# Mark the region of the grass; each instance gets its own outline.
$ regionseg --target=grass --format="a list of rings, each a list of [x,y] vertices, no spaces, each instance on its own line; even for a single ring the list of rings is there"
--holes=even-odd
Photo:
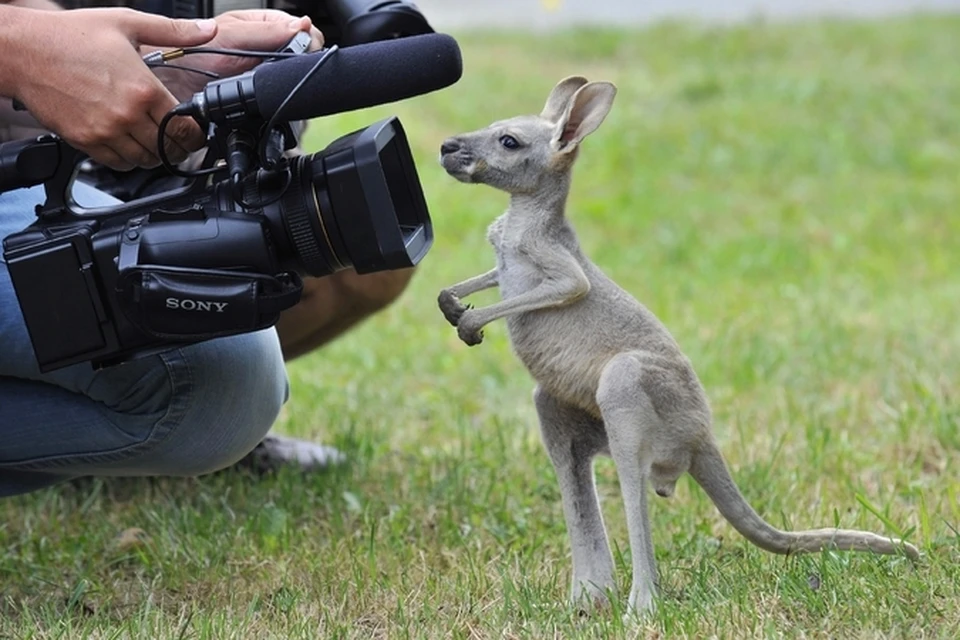
[[[196,480],[90,481],[0,502],[0,638],[339,638],[876,637],[953,638],[960,634],[960,300],[960,118],[960,19],[934,18],[717,28],[666,23],[643,31],[574,31],[551,35],[463,34],[465,78],[451,89],[403,103],[315,121],[311,148],[387,114],[400,114],[412,141],[435,224],[436,243],[402,300],[343,339],[290,365],[293,396],[277,429],[340,445],[352,458],[345,468],[304,478],[288,470],[262,479],[232,471]],[[616,614],[581,617],[565,603],[570,570],[566,535],[554,473],[540,445],[527,375],[510,351],[502,322],[489,327],[482,347],[464,347],[434,306],[438,289],[492,266],[483,230],[507,203],[501,193],[455,183],[439,170],[435,154],[442,138],[515,113],[536,112],[556,80],[575,73],[616,81],[621,90],[608,121],[584,145],[569,211],[589,255],[666,322],[695,364],[712,401],[720,444],[746,496],[772,523],[791,528],[842,525],[909,537],[926,555],[915,567],[902,558],[836,553],[787,559],[762,552],[739,537],[687,477],[672,500],[653,499],[651,513],[664,597],[656,617],[636,626]],[[629,551],[614,467],[602,460],[596,467],[622,588],[629,586]],[[140,545],[118,545],[117,535],[134,526],[147,534]]]

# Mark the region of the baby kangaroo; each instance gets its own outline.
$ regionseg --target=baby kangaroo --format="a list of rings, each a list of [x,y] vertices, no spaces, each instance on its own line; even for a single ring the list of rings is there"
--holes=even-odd
[[[712,434],[709,402],[689,360],[656,316],[611,280],[583,254],[565,212],[573,165],[582,139],[597,129],[612,107],[616,86],[569,76],[552,90],[541,113],[496,122],[483,129],[449,138],[441,145],[440,162],[449,174],[462,182],[488,185],[511,194],[509,208],[487,230],[496,254],[495,268],[442,290],[438,306],[466,345],[480,344],[484,325],[504,317],[514,351],[536,381],[534,396],[543,442],[556,471],[572,553],[572,598],[590,597],[602,604],[615,585],[614,569],[595,487],[592,460],[598,454],[613,456],[624,500],[632,558],[633,580],[628,604],[635,609],[651,609],[658,579],[645,499],[648,482],[659,496],[670,497],[681,474],[688,471],[730,523],[751,542],[768,551],[783,554],[820,551],[829,548],[920,556],[915,546],[868,532],[833,528],[786,533],[771,526],[752,509],[735,485]],[[460,301],[466,296],[499,285],[501,301],[483,308],[469,308]]]

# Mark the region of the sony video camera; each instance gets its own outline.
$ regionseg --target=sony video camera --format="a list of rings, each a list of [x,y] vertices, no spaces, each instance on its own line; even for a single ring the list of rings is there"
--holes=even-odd
[[[214,80],[167,115],[160,127],[159,139],[171,117],[193,117],[208,133],[208,146],[200,167],[186,172],[164,161],[167,170],[183,179],[179,186],[105,208],[83,208],[74,196],[73,185],[86,157],[56,136],[48,135],[0,144],[0,192],[43,183],[47,200],[36,208],[37,221],[3,240],[3,253],[42,373],[85,361],[98,368],[195,342],[267,328],[276,323],[281,312],[299,302],[303,276],[325,276],[350,266],[362,274],[417,265],[433,243],[432,225],[411,151],[399,118],[390,117],[345,135],[314,154],[297,153],[298,139],[290,123],[409,98],[451,85],[461,77],[462,65],[458,44],[446,34],[424,33],[308,53],[286,51],[239,76]]]

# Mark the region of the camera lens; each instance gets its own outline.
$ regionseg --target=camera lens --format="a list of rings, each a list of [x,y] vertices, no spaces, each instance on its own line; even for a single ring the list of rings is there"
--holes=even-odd
[[[300,156],[292,161],[289,172],[260,172],[244,184],[246,202],[273,202],[260,210],[266,219],[281,262],[287,268],[313,276],[323,276],[348,267],[364,273],[415,266],[427,252],[433,241],[432,225],[412,155],[400,121],[392,117],[341,137],[319,152]]]

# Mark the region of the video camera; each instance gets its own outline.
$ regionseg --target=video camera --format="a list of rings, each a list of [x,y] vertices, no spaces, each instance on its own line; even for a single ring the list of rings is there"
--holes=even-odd
[[[318,153],[300,154],[293,122],[388,103],[440,89],[458,81],[463,67],[455,39],[428,29],[399,36],[397,30],[371,30],[363,37],[370,41],[308,53],[305,33],[247,73],[211,82],[163,118],[158,141],[171,117],[193,117],[208,133],[208,144],[200,168],[186,171],[163,160],[167,173],[182,180],[177,186],[105,208],[82,208],[76,201],[71,187],[89,160],[58,137],[47,134],[0,145],[0,192],[43,184],[47,200],[36,208],[37,221],[3,240],[4,256],[42,373],[85,361],[98,368],[192,343],[269,327],[301,298],[303,276],[321,277],[352,266],[360,274],[416,266],[433,244],[432,225],[409,144],[399,118],[390,117],[340,137]],[[348,12],[365,4],[351,0],[332,0],[327,5],[341,8],[341,35],[356,17]]]

